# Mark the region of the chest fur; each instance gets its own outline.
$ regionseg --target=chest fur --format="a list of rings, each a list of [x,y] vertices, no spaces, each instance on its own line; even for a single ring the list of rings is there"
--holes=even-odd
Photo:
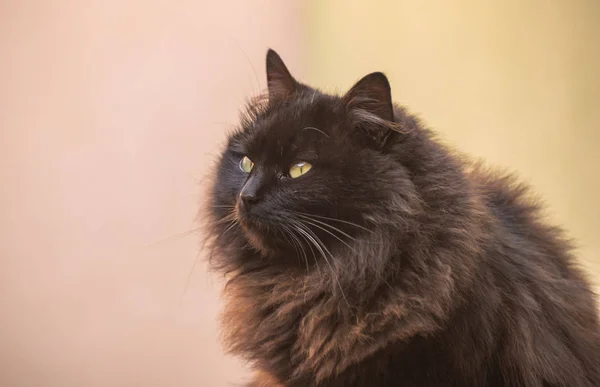
[[[227,301],[223,321],[225,345],[230,352],[241,356],[253,363],[255,367],[275,375],[282,380],[290,382],[302,380],[321,381],[341,373],[350,366],[363,360],[392,342],[405,339],[416,334],[436,329],[435,316],[424,310],[415,310],[415,306],[423,303],[406,302],[409,298],[399,290],[382,296],[379,302],[367,308],[352,308],[344,299],[337,296],[330,282],[310,282],[305,278],[265,277],[260,282],[255,278],[236,278],[228,284],[225,294]],[[399,321],[403,322],[402,329],[398,329]]]

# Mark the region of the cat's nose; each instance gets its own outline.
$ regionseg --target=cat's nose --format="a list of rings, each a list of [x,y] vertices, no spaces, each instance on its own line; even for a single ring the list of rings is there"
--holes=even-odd
[[[258,197],[255,193],[251,192],[242,192],[240,195],[240,199],[244,207],[248,209],[258,202],[259,198]]]
[[[241,206],[248,210],[255,205],[261,200],[263,191],[264,179],[258,170],[255,175],[250,176],[246,183],[239,194],[239,201]]]

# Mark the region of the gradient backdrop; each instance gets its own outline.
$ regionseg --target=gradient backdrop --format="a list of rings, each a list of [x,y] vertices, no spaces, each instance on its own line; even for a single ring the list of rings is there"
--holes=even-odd
[[[381,69],[389,75],[395,99],[423,118],[449,144],[498,166],[515,170],[547,200],[549,217],[566,227],[578,243],[582,265],[600,279],[600,2],[594,0],[556,1],[528,0],[489,2],[470,0],[386,1],[292,1],[42,0],[3,0],[0,9],[0,385],[8,387],[171,387],[217,387],[233,385],[248,377],[241,363],[224,355],[218,342],[219,277],[207,273],[196,232],[187,236],[202,197],[203,180],[244,100],[265,86],[263,59],[268,46],[277,49],[296,77],[324,89],[342,92],[364,74]]]

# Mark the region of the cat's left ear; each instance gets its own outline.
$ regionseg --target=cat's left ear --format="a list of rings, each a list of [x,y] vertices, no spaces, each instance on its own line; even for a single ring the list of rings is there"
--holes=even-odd
[[[386,76],[380,72],[374,72],[364,77],[355,84],[346,94],[342,99],[346,109],[346,114],[352,126],[360,127],[363,130],[373,139],[378,146],[383,146],[386,140],[396,126],[394,122],[394,115],[390,84]]]
[[[273,50],[269,48],[266,58],[266,66],[268,89],[269,99],[270,101],[285,99],[295,92],[298,85],[297,81],[292,76],[280,56]]]

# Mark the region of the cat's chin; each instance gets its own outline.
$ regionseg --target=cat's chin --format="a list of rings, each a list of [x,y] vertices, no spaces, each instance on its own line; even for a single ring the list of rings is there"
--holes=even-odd
[[[266,255],[273,252],[272,251],[263,241],[263,238],[254,231],[250,230],[245,230],[245,235],[250,245],[260,252],[261,254]]]
[[[266,235],[262,232],[261,232],[257,226],[243,221],[239,221],[244,234],[244,236],[250,246],[259,253],[262,257],[281,257],[283,253],[285,256],[289,256],[290,249],[283,241],[279,240],[277,235]],[[292,247],[292,251],[294,251]]]
[[[243,217],[239,217],[238,221],[242,228],[246,239],[250,245],[262,255],[271,255],[276,252],[272,247],[267,244],[264,236],[260,232],[256,230],[254,225],[251,224],[248,220]]]
[[[238,204],[235,208],[236,219],[243,231],[246,239],[250,245],[256,250],[263,255],[268,255],[274,252],[272,248],[267,245],[265,238],[257,229],[258,225],[251,218]]]

